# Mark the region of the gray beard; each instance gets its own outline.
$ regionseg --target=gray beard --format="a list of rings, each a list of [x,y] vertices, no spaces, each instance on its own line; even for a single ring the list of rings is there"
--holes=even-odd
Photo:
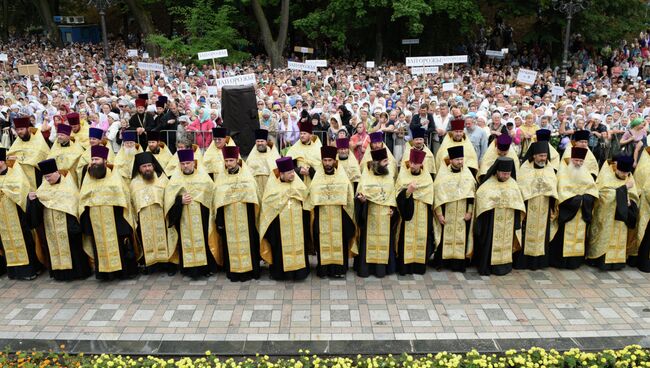
[[[255,146],[257,147],[257,151],[261,153],[265,153],[267,151],[267,147],[265,146]]]

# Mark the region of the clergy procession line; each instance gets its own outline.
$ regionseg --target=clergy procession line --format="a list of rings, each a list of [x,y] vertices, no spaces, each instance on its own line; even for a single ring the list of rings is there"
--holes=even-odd
[[[211,143],[204,152],[179,141],[173,155],[155,131],[147,132],[146,148],[137,143],[139,131],[122,132],[122,146],[115,156],[107,146],[101,129],[90,128],[85,139],[72,135],[80,117],[72,112],[58,128],[56,141],[51,148],[27,116],[13,119],[18,138],[9,149],[0,148],[0,238],[2,242],[1,271],[13,279],[33,279],[45,269],[56,280],[86,279],[93,273],[101,280],[131,278],[142,272],[179,272],[192,278],[206,277],[223,269],[232,282],[260,278],[263,263],[268,265],[273,280],[302,280],[310,274],[309,254],[317,255],[316,274],[320,277],[344,278],[352,258],[354,272],[360,277],[423,273],[430,267],[462,272],[474,265],[482,275],[504,275],[514,269],[577,268],[584,262],[604,270],[621,269],[626,263],[650,273],[650,238],[647,227],[650,216],[650,148],[643,149],[636,165],[632,157],[622,155],[599,166],[588,146],[589,130],[576,131],[562,158],[549,143],[550,131],[539,129],[520,163],[508,135],[499,135],[479,160],[461,119],[454,119],[435,154],[426,145],[427,130],[415,128],[399,162],[386,147],[382,131],[370,134],[370,147],[357,163],[348,138],[337,138],[334,146],[322,145],[310,121],[300,121],[300,139],[281,157],[264,129],[255,130],[255,145],[245,160],[225,128],[213,128]]]

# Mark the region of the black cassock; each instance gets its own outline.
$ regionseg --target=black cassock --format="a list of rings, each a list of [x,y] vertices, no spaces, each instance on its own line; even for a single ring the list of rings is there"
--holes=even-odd
[[[340,207],[342,223],[342,245],[343,265],[330,264],[328,265],[321,265],[319,224],[320,226],[320,206],[316,206],[314,209],[314,219],[312,231],[314,246],[317,256],[318,262],[316,270],[318,276],[322,278],[327,277],[332,277],[337,278],[344,277],[349,267],[349,242],[355,235],[355,226],[352,220],[348,215],[343,208]]]
[[[230,281],[247,281],[253,279],[259,279],[260,275],[260,261],[261,261],[259,245],[260,244],[258,232],[256,227],[255,212],[255,205],[251,203],[247,203],[247,216],[250,245],[250,251],[252,266],[252,270],[247,272],[240,273],[232,272],[230,269],[229,251],[227,245],[228,240],[226,232],[225,222],[229,220],[224,217],[224,208],[221,207],[217,210],[216,221],[217,230],[222,240],[223,240],[224,264],[226,275]]]
[[[142,114],[137,113],[131,116],[129,120],[129,130],[134,130],[134,131],[138,128],[143,128],[147,131],[155,130],[156,124],[152,115],[146,112]],[[146,149],[148,141],[146,133],[144,132],[136,137],[137,141],[143,149]],[[119,144],[123,143],[122,142],[118,135],[117,142]]]
[[[406,189],[403,189],[398,195],[396,200],[398,209],[402,220],[399,233],[397,252],[397,270],[401,275],[412,274],[424,274],[426,271],[428,261],[433,253],[434,243],[433,235],[432,210],[431,205],[427,205],[427,223],[426,258],[424,264],[414,263],[404,264],[404,240],[405,222],[411,220],[414,214],[415,205],[413,196],[407,197],[406,194]]]
[[[355,198],[355,216],[357,220],[357,225],[360,229],[359,246],[359,254],[354,259],[354,263],[353,267],[359,277],[367,277],[371,275],[380,278],[392,274],[396,272],[396,253],[394,248],[397,223],[399,218],[396,209],[393,209],[393,214],[390,220],[390,225],[391,229],[390,234],[388,256],[388,264],[382,264],[366,263],[366,234],[368,211],[368,201],[362,202],[357,198]]]
[[[468,262],[466,259],[443,259],[444,235],[445,226],[440,226],[442,227],[440,239],[440,243],[436,249],[431,265],[437,269],[445,268],[457,272],[465,272]],[[465,234],[465,244],[468,244],[469,238],[471,235],[470,231],[471,221],[466,221]],[[474,198],[467,198],[466,201],[467,211],[469,210],[469,206],[474,204]],[[445,209],[446,203],[441,206],[441,213],[446,217]],[[437,219],[433,219],[433,221],[437,221]]]
[[[592,219],[592,212],[596,198],[589,194],[575,196],[566,200],[559,205],[558,224],[558,229],[555,236],[549,245],[549,262],[552,267],[571,269],[576,269],[583,263],[585,256],[564,257],[563,252],[565,225],[570,221],[573,220],[579,211],[581,211],[582,219],[586,224],[585,231],[585,249],[586,251],[588,227]]]
[[[494,225],[494,208],[483,213],[476,218],[474,225],[474,255],[473,262],[477,268],[480,275],[505,275],[512,271],[512,263],[497,265],[491,265],[492,242]],[[520,220],[521,216],[520,211],[516,210],[514,212],[513,238],[515,230],[521,229]]]
[[[631,202],[630,206],[627,205],[627,187],[624,185],[616,189],[616,203],[615,220],[618,221],[624,222],[628,229],[635,229],[638,215],[638,208],[636,202]],[[626,263],[605,263],[606,254],[603,255],[595,259],[588,259],[587,262],[589,265],[597,267],[602,270],[618,270],[623,269]]]
[[[202,277],[207,277],[217,272],[218,268],[216,261],[209,248],[208,241],[208,230],[209,209],[201,204],[200,206],[201,212],[203,236],[205,241],[204,245],[206,254],[207,264],[208,265],[192,267],[185,267],[183,263],[183,252],[181,240],[181,232],[180,223],[183,209],[182,196],[177,196],[174,204],[168,213],[169,223],[168,227],[175,226],[177,232],[179,237],[178,241],[179,257],[179,262],[181,269],[181,273],[195,279]]]
[[[637,267],[642,272],[650,273],[650,227],[646,227],[646,229],[639,247],[637,256],[630,256],[627,261],[628,265],[633,267]]]
[[[525,269],[536,270],[548,267],[549,263],[549,247],[550,237],[551,219],[550,217],[551,213],[550,209],[554,208],[555,204],[555,198],[550,197],[549,200],[549,210],[547,213],[547,224],[545,234],[545,238],[544,245],[545,243],[544,255],[536,256],[530,256],[524,254],[526,243],[525,225],[528,217],[523,221],[522,242],[523,246],[520,250],[513,254],[513,268],[518,269]],[[529,201],[528,200],[524,202],[526,210],[528,210]]]
[[[91,237],[93,244],[93,256],[95,260],[95,275],[97,279],[102,280],[129,279],[138,275],[138,267],[133,240],[133,232],[131,227],[123,217],[123,212],[124,208],[117,206],[113,206],[113,213],[115,221],[118,243],[118,247],[122,266],[122,270],[111,272],[99,272],[97,249],[94,239],[94,235],[90,216],[90,212],[88,208],[84,210],[81,216],[81,227],[84,234]]]
[[[279,216],[274,219],[269,226],[264,235],[264,239],[268,241],[271,246],[272,256],[273,263],[269,266],[271,278],[275,280],[292,280],[296,281],[306,279],[310,272],[308,245],[310,242],[310,235],[309,228],[310,216],[309,212],[302,210],[303,234],[303,239],[305,259],[305,263],[306,267],[295,271],[284,271],[280,221]]]
[[[152,130],[156,130],[159,131],[161,136],[161,140],[166,144],[172,154],[176,153],[176,137],[178,125],[179,124],[177,118],[171,110],[167,109],[162,115],[156,116],[155,121],[156,128]],[[174,122],[170,124],[169,123],[170,120],[174,120]]]
[[[82,229],[78,220],[73,216],[66,213],[67,230],[70,249],[70,254],[72,265],[72,269],[64,270],[50,270],[50,277],[59,281],[68,281],[88,278],[92,272],[88,258],[83,249],[82,236]],[[31,228],[35,229],[39,232],[39,236],[47,242],[48,239],[43,226],[44,222],[44,205],[37,199],[32,200],[28,200],[27,209]],[[47,244],[41,244],[42,248],[48,258],[50,264],[52,264]]]

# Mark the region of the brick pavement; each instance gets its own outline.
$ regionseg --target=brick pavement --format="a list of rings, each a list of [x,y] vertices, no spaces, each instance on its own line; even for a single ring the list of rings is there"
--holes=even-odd
[[[424,276],[393,276],[383,279],[361,279],[349,273],[346,280],[322,280],[314,276],[300,283],[270,281],[266,272],[261,280],[245,283],[230,283],[222,273],[205,280],[193,281],[181,276],[149,275],[133,280],[117,282],[100,282],[93,279],[70,283],[55,282],[43,276],[31,282],[0,279],[0,339],[187,341],[378,340],[514,339],[591,337],[602,336],[648,336],[650,331],[650,276],[629,268],[622,271],[603,273],[585,266],[578,270],[515,271],[504,277],[481,277],[473,270],[465,274],[430,271]]]

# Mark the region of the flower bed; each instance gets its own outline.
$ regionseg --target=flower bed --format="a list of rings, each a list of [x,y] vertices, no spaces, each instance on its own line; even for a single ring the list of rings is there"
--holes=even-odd
[[[296,358],[282,359],[272,359],[267,356],[258,355],[254,358],[238,359],[229,358],[225,359],[214,356],[208,351],[202,358],[174,358],[113,356],[104,354],[99,356],[70,355],[66,353],[47,352],[32,352],[0,353],[0,367],[22,367],[27,368],[64,367],[115,368],[138,367],[160,368],[165,367],[192,368],[326,368],[458,368],[471,368],[524,367],[528,368],[559,367],[569,368],[580,367],[589,368],[622,367],[650,367],[650,350],[634,345],[619,350],[605,350],[598,352],[583,352],[575,348],[565,352],[559,352],[553,349],[549,351],[539,348],[518,351],[510,350],[502,354],[481,354],[474,350],[464,354],[456,354],[444,352],[416,357],[406,354],[395,356],[390,355],[372,357],[359,355],[354,358],[346,357],[326,357],[321,358],[306,351],[300,351]]]

